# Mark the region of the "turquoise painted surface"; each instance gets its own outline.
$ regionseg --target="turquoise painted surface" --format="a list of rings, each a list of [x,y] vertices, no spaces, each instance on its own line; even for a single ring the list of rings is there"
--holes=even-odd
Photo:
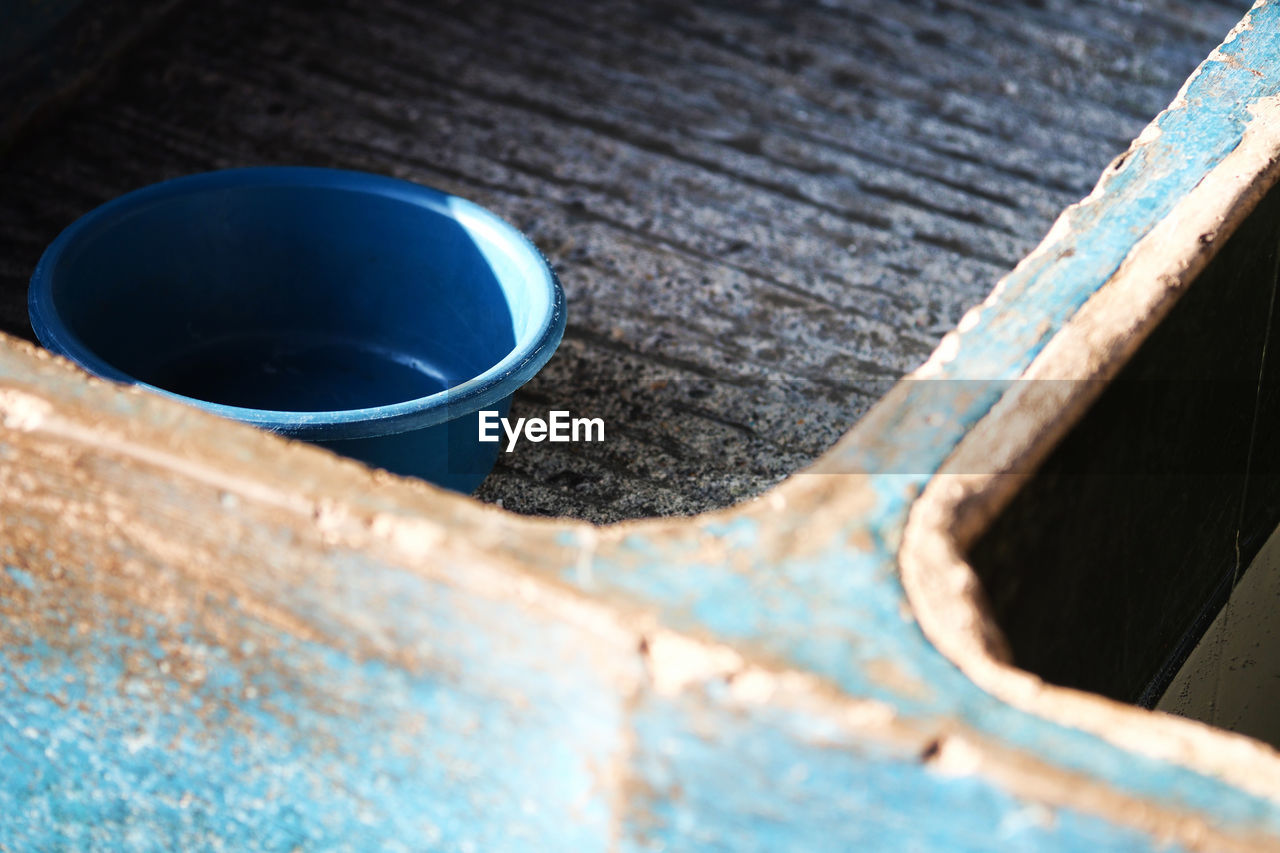
[[[738,850],[1133,850],[1148,847],[1145,836],[1092,817],[1024,802],[979,777],[938,774],[909,749],[859,739],[838,720],[784,708],[733,708],[722,685],[674,698],[624,695],[590,661],[602,644],[559,622],[540,620],[516,604],[479,600],[347,554],[327,595],[274,596],[309,625],[342,629],[328,642],[305,641],[269,625],[236,602],[194,602],[188,619],[174,620],[138,607],[124,620],[103,607],[103,584],[93,566],[47,566],[55,584],[8,563],[0,574],[0,596],[25,595],[29,607],[67,625],[63,636],[10,619],[0,626],[10,640],[0,661],[0,815],[0,843],[8,850],[607,850],[727,849]],[[333,602],[380,616],[401,646],[433,660],[429,668],[371,659]],[[244,639],[234,649],[201,625],[206,605]],[[616,815],[610,797],[610,767],[625,756],[627,798]],[[204,674],[169,669],[176,643]],[[70,617],[96,611],[98,618],[83,627]],[[30,559],[9,549],[5,559]]]
[[[193,602],[181,623],[139,606],[124,619],[107,611],[93,566],[50,566],[63,580],[50,584],[10,564],[0,573],[0,596],[27,595],[28,613],[40,610],[67,632],[33,631],[26,620],[0,623],[6,643],[0,666],[0,847],[6,850],[385,850],[606,849],[612,810],[601,778],[622,746],[622,697],[593,661],[590,643],[578,631],[509,602],[477,601],[408,573],[391,571],[352,557],[339,576],[356,582],[335,591],[353,606],[366,597],[392,596],[404,609],[383,609],[403,652],[419,655],[420,663],[376,658],[350,623],[332,640],[299,640],[294,633],[273,627],[237,601]],[[324,629],[314,599],[280,597],[310,624]],[[539,643],[512,649],[506,631]],[[210,617],[223,629],[210,632]]]
[[[1130,851],[1150,848],[1150,837],[1068,810],[1052,810],[1020,800],[972,776],[954,776],[923,770],[917,757],[851,738],[840,727],[795,711],[762,708],[749,715],[722,713],[708,721],[705,711],[687,700],[648,702],[636,713],[639,749],[636,761],[649,786],[635,799],[625,850],[721,849],[739,851],[993,851]],[[1163,850],[1182,850],[1172,844]]]
[[[8,640],[0,660],[0,845],[13,850],[59,849],[627,849],[1129,850],[1153,846],[1150,837],[1065,808],[1048,813],[979,776],[949,777],[909,750],[859,740],[844,726],[785,707],[738,707],[715,691],[670,698],[644,694],[639,653],[515,601],[486,597],[335,548],[307,585],[291,585],[269,565],[234,591],[191,593],[177,612],[141,606],[123,613],[103,608],[112,578],[88,560],[65,561],[0,551],[0,599],[23,601],[25,618],[0,622]],[[806,517],[726,517],[704,527],[734,559],[710,558],[684,540],[634,535],[594,564],[586,582],[578,565],[563,567],[566,584],[630,597],[658,611],[665,622],[817,673],[851,696],[885,702],[906,722],[952,721],[1128,794],[1199,812],[1228,831],[1260,830],[1280,839],[1280,814],[1273,805],[1221,783],[1012,710],[972,686],[903,616],[895,553],[912,497],[999,393],[999,381],[1019,375],[1056,329],[1108,278],[1134,243],[1239,142],[1251,102],[1280,91],[1280,6],[1256,8],[1252,27],[1223,48],[1232,61],[1210,63],[1188,91],[1187,105],[1162,117],[1160,138],[1131,156],[1092,206],[1078,211],[1063,250],[1020,269],[937,381],[913,383],[904,402],[882,420],[883,440],[846,448],[836,465],[851,474],[871,473],[868,511],[845,519],[833,544],[779,560],[765,543],[771,536],[805,537]],[[292,531],[284,526],[228,538],[239,555],[288,553]],[[149,523],[195,538],[200,521],[166,517],[160,511]],[[111,405],[127,412],[139,399],[119,394]],[[178,488],[156,502],[182,505]],[[280,618],[306,627],[302,632],[279,628]],[[897,677],[872,677],[888,661]],[[148,559],[122,545],[120,558]],[[254,600],[276,607],[268,619]]]
[[[937,379],[910,381],[906,401],[880,419],[881,434],[860,444],[846,445],[832,467],[853,474],[869,474],[874,506],[861,517],[848,519],[848,537],[860,531],[871,548],[836,546],[804,558],[777,562],[762,557],[765,532],[754,519],[742,518],[709,528],[741,559],[736,566],[696,558],[663,541],[631,537],[621,551],[593,566],[590,589],[617,591],[659,606],[674,626],[720,638],[825,677],[851,695],[887,701],[909,716],[958,715],[966,724],[1059,765],[1105,781],[1123,791],[1203,813],[1222,826],[1249,827],[1280,835],[1280,809],[1230,786],[1179,767],[1129,754],[1088,734],[1047,723],[1007,707],[976,688],[900,614],[904,593],[897,576],[896,549],[912,501],[972,425],[992,408],[1006,382],[1018,376],[1066,320],[1113,274],[1135,243],[1240,142],[1253,104],[1280,92],[1280,3],[1260,3],[1249,13],[1249,25],[1220,48],[1221,58],[1206,63],[1185,91],[1185,102],[1159,117],[1160,135],[1136,151],[1106,180],[1101,197],[1071,213],[1071,229],[1054,250],[1011,273],[997,304],[987,309]],[[929,688],[927,695],[905,695],[869,676],[871,663],[888,659]]]

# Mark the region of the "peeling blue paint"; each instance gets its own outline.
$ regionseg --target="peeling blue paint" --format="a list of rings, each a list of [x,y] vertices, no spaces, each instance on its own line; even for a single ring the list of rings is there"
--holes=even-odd
[[[1035,806],[980,775],[946,776],[908,748],[861,741],[846,728],[788,708],[734,706],[712,686],[673,698],[644,693],[638,649],[610,647],[590,632],[510,599],[484,598],[335,547],[314,587],[280,588],[250,577],[221,601],[189,601],[168,616],[143,607],[123,617],[101,607],[92,565],[51,566],[52,552],[20,554],[6,542],[0,596],[30,596],[29,619],[0,620],[7,642],[0,659],[0,842],[5,849],[596,849],[657,850],[702,845],[735,849],[1126,850],[1153,847],[1153,838],[1094,816]],[[848,695],[889,705],[904,725],[947,721],[1126,794],[1171,809],[1191,809],[1233,834],[1257,830],[1280,843],[1280,811],[1274,804],[1179,766],[1134,755],[1098,738],[1012,709],[977,688],[929,643],[905,610],[896,552],[911,503],[952,450],[1070,317],[1117,269],[1134,244],[1240,142],[1252,103],[1280,92],[1280,4],[1258,5],[1250,22],[1189,85],[1185,104],[1159,118],[1160,135],[1130,155],[1091,203],[1076,210],[1058,251],[1038,256],[1012,274],[936,381],[911,382],[876,415],[880,434],[842,448],[827,464],[868,494],[866,512],[834,521],[838,530],[779,557],[766,546],[781,534],[753,514],[725,515],[690,523],[688,536],[655,537],[639,526],[590,566],[563,566],[561,579],[587,593],[627,597],[660,614],[664,623],[818,675]],[[308,629],[307,638],[281,628],[253,609],[254,593]],[[261,530],[259,546],[287,553],[291,530]],[[116,412],[135,413],[142,397],[119,392],[108,403]],[[14,563],[61,570],[66,581],[54,585]],[[802,518],[768,519],[795,527],[781,532],[805,540]],[[153,426],[182,414],[157,408]],[[717,544],[715,555],[703,554],[700,536]],[[218,613],[221,635],[200,619]]]
[[[214,638],[155,621],[142,625],[96,625],[84,642],[56,647],[16,622],[0,625],[12,641],[0,661],[0,845],[9,850],[92,849],[148,850],[444,849],[606,849],[611,811],[601,779],[621,746],[621,697],[592,666],[572,628],[544,624],[515,604],[497,605],[512,629],[541,639],[523,658],[465,642],[470,631],[441,651],[436,668],[417,671],[257,626],[261,644],[271,647],[272,668],[235,660]],[[411,649],[448,630],[448,612],[465,613],[466,604],[420,578],[351,563],[352,576],[391,582],[408,606],[402,638]],[[167,637],[199,660],[200,678],[158,669],[173,661],[162,645]],[[50,590],[55,607],[75,604],[65,591]],[[253,619],[230,606],[222,615],[231,622]],[[543,655],[554,655],[556,672],[546,672]]]
[[[1240,143],[1254,103],[1280,93],[1280,3],[1262,3],[1249,14],[1249,24],[1219,49],[1221,58],[1206,63],[1186,88],[1184,102],[1158,118],[1159,135],[1130,153],[1121,167],[1105,179],[1100,195],[1069,214],[1070,229],[1051,251],[1035,257],[1009,275],[997,303],[984,309],[953,360],[944,364],[936,379],[908,381],[905,395],[876,416],[882,433],[839,448],[827,467],[869,477],[875,505],[863,517],[847,519],[848,531],[863,530],[874,546],[866,550],[837,545],[808,558],[774,562],[759,558],[764,531],[740,519],[732,529],[732,550],[752,560],[744,572],[715,561],[692,559],[679,548],[632,537],[593,567],[590,590],[618,590],[660,607],[673,625],[702,632],[828,678],[850,695],[890,702],[905,715],[957,715],[973,728],[1125,792],[1175,807],[1190,807],[1222,826],[1253,827],[1280,836],[1280,810],[1272,803],[1182,767],[1132,754],[1089,734],[1059,726],[1008,707],[974,686],[901,615],[905,596],[897,576],[897,545],[913,499],[968,431],[996,403],[1006,383],[1020,375],[1067,320],[1113,275],[1135,244]],[[868,676],[870,662],[889,659],[931,687],[926,696],[902,694]]]
[[[636,802],[627,851],[708,848],[742,851],[957,851],[1025,850],[1046,851],[1129,851],[1151,847],[1149,837],[1070,810],[1050,810],[1010,795],[974,776],[950,776],[922,767],[917,757],[847,737],[841,729],[794,711],[763,708],[750,715],[722,715],[709,722],[702,711],[684,704],[652,701],[637,712],[640,749],[636,761],[649,785]],[[712,732],[700,737],[690,731]]]

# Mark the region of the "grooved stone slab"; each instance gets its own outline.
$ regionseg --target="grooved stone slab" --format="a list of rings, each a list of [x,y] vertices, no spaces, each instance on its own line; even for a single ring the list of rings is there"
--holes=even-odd
[[[1058,210],[1082,195],[1244,11],[1245,4],[1158,2],[938,3],[635,3],[409,2],[405,0],[291,0],[275,3],[194,2],[133,51],[123,68],[0,161],[0,329],[27,337],[25,281],[44,245],[74,217],[112,196],[159,179],[217,167],[282,163],[340,166],[394,174],[473,198],[524,228],[558,268],[569,296],[569,329],[559,354],[515,402],[515,416],[543,415],[552,407],[607,420],[604,445],[524,444],[503,459],[479,496],[517,511],[605,520],[704,511],[757,494],[829,447],[1039,240]]]

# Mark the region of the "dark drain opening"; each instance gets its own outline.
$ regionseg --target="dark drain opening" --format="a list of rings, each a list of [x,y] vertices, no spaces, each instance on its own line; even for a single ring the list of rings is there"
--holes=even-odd
[[[1280,569],[1280,540],[1262,549],[1280,521],[1280,333],[1276,321],[1277,226],[1280,221],[1280,193],[1272,192],[1260,203],[1104,393],[970,550],[970,561],[986,589],[995,618],[1008,639],[1017,665],[1053,683],[1092,691],[1122,701],[1169,710],[1280,743],[1280,729],[1265,710],[1270,683],[1280,684],[1280,619]]]

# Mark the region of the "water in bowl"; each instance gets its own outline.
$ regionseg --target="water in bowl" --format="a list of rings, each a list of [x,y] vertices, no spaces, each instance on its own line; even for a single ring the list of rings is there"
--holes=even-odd
[[[443,391],[460,381],[424,359],[356,340],[311,334],[243,334],[206,341],[166,361],[146,381],[160,388],[200,400],[231,406],[304,412],[333,411],[368,408],[412,400]]]

